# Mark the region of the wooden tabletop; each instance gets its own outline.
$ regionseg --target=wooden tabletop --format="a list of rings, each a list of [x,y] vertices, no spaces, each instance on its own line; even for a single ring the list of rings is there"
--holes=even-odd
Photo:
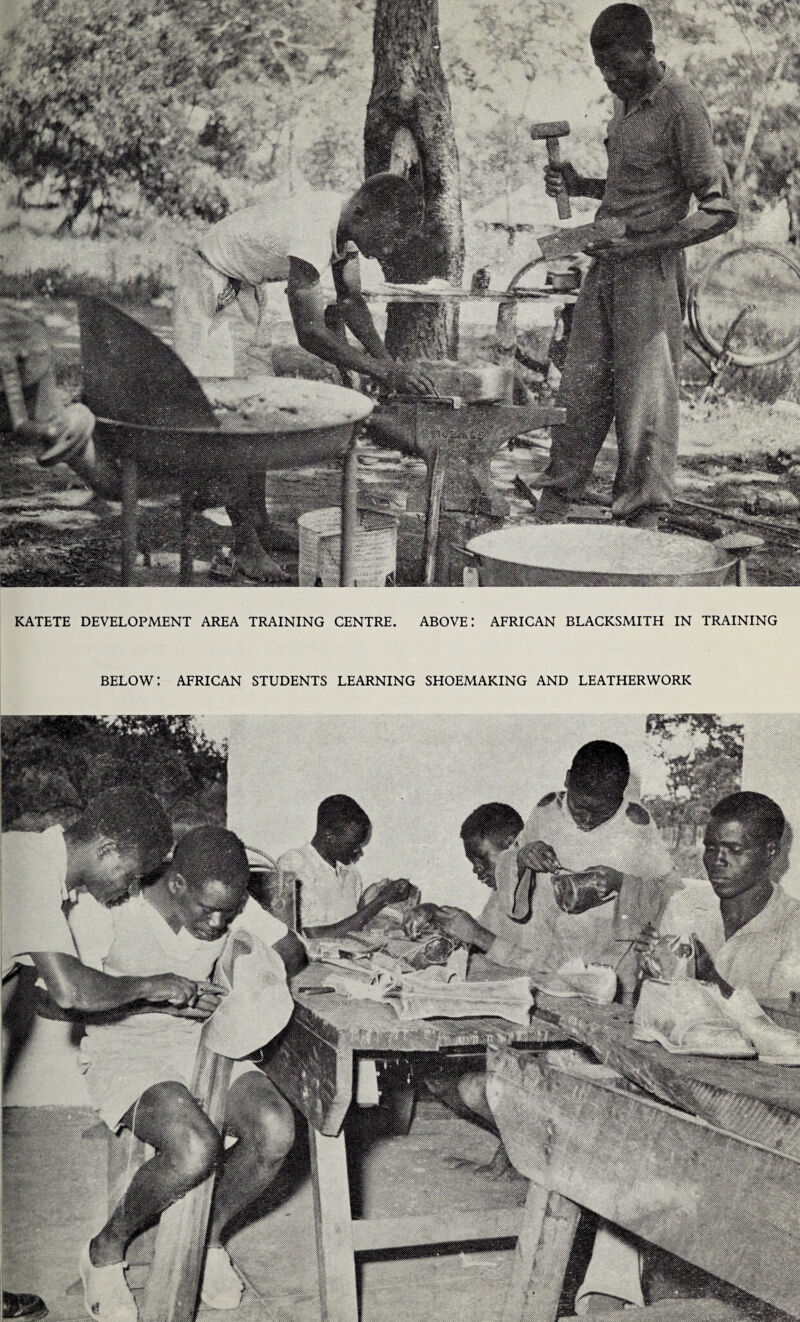
[[[658,1044],[637,1042],[632,1036],[632,1010],[622,1006],[596,1006],[580,1000],[559,1000],[538,993],[535,1018],[588,1047],[602,1061],[651,1094],[720,1127],[800,1160],[800,1068],[764,1064],[756,1059],[739,1060],[672,1054]],[[785,1011],[775,1010],[774,1017],[788,1023],[794,1017],[787,1004]]]
[[[336,1049],[348,1053],[387,1053],[436,1052],[442,1049],[517,1043],[535,1044],[563,1040],[565,1036],[543,1021],[535,1019],[526,1027],[502,1019],[487,1017],[401,1021],[389,1003],[362,1001],[334,993],[304,995],[304,988],[324,985],[327,971],[324,965],[314,964],[305,969],[293,982],[292,991],[296,1001],[295,1018]],[[470,981],[489,981],[509,976],[509,972],[472,961]]]

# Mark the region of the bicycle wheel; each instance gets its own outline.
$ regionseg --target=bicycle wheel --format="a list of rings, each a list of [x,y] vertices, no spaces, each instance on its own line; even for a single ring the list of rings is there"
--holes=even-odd
[[[689,324],[700,341],[715,357],[727,353],[732,363],[743,367],[757,367],[780,361],[800,346],[800,264],[784,251],[768,244],[750,242],[718,255],[691,286],[688,302]]]

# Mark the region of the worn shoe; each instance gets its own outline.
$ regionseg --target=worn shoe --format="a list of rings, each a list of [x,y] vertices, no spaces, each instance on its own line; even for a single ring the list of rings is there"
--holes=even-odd
[[[27,1322],[37,1322],[48,1315],[48,1309],[44,1302],[39,1296],[28,1293],[20,1294],[2,1291],[2,1319],[23,1319]]]
[[[223,1310],[235,1309],[239,1306],[244,1288],[244,1284],[234,1267],[226,1250],[220,1245],[212,1245],[207,1249],[205,1265],[200,1292],[202,1302],[212,1308]]]
[[[770,1018],[747,988],[738,988],[725,1002],[726,1013],[733,1019],[742,1035],[753,1044],[761,1062],[789,1066],[800,1066],[800,1033],[777,1024]]]
[[[91,1261],[88,1241],[80,1255],[79,1268],[84,1287],[85,1306],[89,1316],[102,1322],[138,1322],[138,1309],[134,1298],[126,1283],[124,1263],[118,1263],[103,1267],[97,1267]]]

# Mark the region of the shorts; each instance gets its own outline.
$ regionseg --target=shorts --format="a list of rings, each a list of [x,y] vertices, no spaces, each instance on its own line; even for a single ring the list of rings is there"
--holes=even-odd
[[[208,264],[196,250],[179,248],[172,316],[174,349],[197,378],[226,378],[273,374],[270,323],[264,304],[263,290],[243,284],[236,293],[227,277]]]
[[[81,1063],[85,1076],[91,1102],[101,1118],[113,1132],[117,1132],[125,1115],[147,1089],[163,1082],[179,1082],[190,1091],[199,1037],[199,1033],[186,1036],[182,1042],[164,1035],[161,1040],[156,1036],[145,1042],[133,1044],[127,1039],[116,1042],[104,1036],[100,1046],[91,1039],[84,1039],[81,1050]],[[244,1074],[258,1068],[253,1061],[233,1060],[231,1084]]]

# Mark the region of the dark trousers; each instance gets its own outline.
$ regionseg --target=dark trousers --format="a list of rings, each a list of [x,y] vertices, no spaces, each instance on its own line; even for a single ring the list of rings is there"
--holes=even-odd
[[[540,516],[555,520],[566,515],[570,502],[581,497],[613,419],[616,429],[619,457],[611,508],[616,519],[631,522],[669,508],[672,501],[679,431],[679,368],[681,356],[685,273],[683,254],[649,254],[622,262],[597,260],[584,281],[575,309],[570,342],[557,403],[567,409],[567,423],[551,428],[551,458],[544,477]]]

